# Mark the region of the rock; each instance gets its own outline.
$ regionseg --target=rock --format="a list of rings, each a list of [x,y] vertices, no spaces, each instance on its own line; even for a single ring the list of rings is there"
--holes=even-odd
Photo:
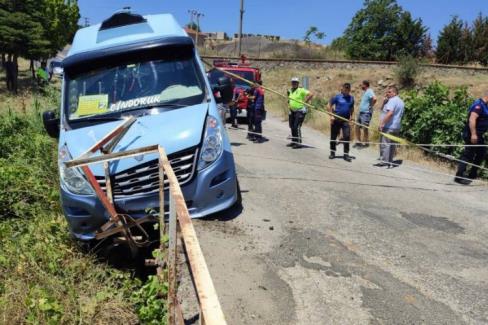
[[[383,81],[382,79],[378,81],[378,85],[381,86],[385,85],[384,84],[384,79]]]

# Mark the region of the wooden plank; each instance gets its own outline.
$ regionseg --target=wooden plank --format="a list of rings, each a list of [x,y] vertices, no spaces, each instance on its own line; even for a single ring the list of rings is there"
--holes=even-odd
[[[183,240],[185,244],[186,252],[193,276],[195,285],[203,317],[206,323],[214,325],[226,324],[225,318],[212,280],[195,232],[182,192],[177,179],[167,159],[162,159],[164,169],[169,180],[170,184],[174,185],[174,198],[176,206],[177,216],[179,223]],[[165,151],[160,148],[160,156],[163,157]]]
[[[168,308],[169,316],[168,314],[169,324],[173,325],[176,324],[176,300],[177,296],[176,279],[176,271],[177,237],[177,219],[175,203],[174,196],[174,184],[170,185],[169,206],[169,229],[168,258],[168,286],[169,284],[168,293]]]
[[[140,155],[141,154],[154,153],[158,152],[158,145],[152,145],[150,146],[144,147],[125,151],[121,152],[106,154],[99,156],[86,158],[84,157],[65,162],[66,167],[70,168],[73,167],[83,166],[94,163],[101,163],[107,161],[117,160],[123,158],[128,158],[134,156]]]

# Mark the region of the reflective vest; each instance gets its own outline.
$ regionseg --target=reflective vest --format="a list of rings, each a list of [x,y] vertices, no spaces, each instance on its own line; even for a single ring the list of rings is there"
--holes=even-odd
[[[294,90],[292,89],[291,88],[288,92],[289,106],[290,110],[295,111],[302,109],[305,105],[302,103],[304,103],[306,98],[309,93],[309,91],[304,88],[300,87]]]

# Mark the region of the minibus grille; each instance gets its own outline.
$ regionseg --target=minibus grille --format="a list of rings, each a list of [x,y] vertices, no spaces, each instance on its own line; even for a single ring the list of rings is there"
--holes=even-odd
[[[134,195],[142,195],[152,193],[157,193],[159,190],[159,180],[158,159],[156,159],[118,173],[111,175],[112,191],[114,198],[117,198]],[[168,156],[168,159],[181,186],[191,181],[195,173],[198,156],[198,148],[191,148]],[[101,176],[95,176],[103,191],[106,191],[106,184],[105,177]],[[169,182],[165,174],[164,181],[164,188],[166,191],[169,187]]]

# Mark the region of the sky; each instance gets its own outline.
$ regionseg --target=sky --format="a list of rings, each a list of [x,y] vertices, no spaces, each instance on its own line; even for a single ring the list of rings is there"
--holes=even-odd
[[[311,26],[315,26],[321,31],[327,35],[323,42],[327,44],[342,34],[354,15],[363,6],[363,0],[342,0],[338,1],[324,0],[244,0],[244,16],[243,33],[277,35],[287,39],[302,39],[307,29]],[[110,16],[113,12],[126,6],[130,6],[133,12],[144,14],[167,13],[173,14],[182,26],[190,21],[188,10],[193,9],[205,14],[200,21],[200,25],[203,32],[226,31],[230,36],[238,31],[240,0],[92,0],[78,0],[81,15],[80,24],[84,23],[84,17],[88,18],[90,24],[98,23]],[[411,12],[415,18],[421,18],[435,41],[443,26],[449,22],[454,15],[458,15],[461,19],[472,22],[480,12],[488,16],[488,0],[397,0],[402,7]]]

